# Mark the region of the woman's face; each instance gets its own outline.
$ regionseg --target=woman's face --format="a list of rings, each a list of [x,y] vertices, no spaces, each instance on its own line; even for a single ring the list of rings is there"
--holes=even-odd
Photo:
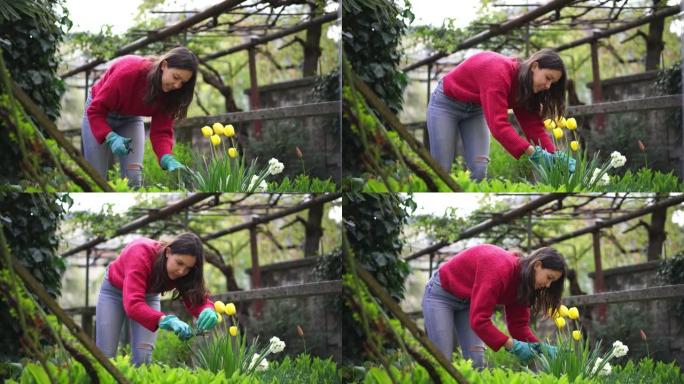
[[[561,272],[556,270],[544,268],[541,261],[537,260],[534,264],[535,276],[535,290],[546,289],[550,287],[552,283],[561,278],[562,274]]]
[[[161,78],[161,83],[163,92],[167,93],[181,88],[185,83],[191,79],[193,74],[192,71],[186,69],[174,68],[169,67],[167,61],[162,61],[161,66],[162,75]]]
[[[545,68],[540,68],[538,62],[533,62],[530,68],[532,72],[533,78],[533,91],[535,94],[550,89],[551,86],[561,79],[562,73],[560,70]]]
[[[170,280],[175,280],[183,277],[189,273],[194,266],[196,262],[196,257],[191,255],[183,254],[178,254],[172,253],[170,249],[167,248],[166,254],[167,258],[166,263],[166,269]]]

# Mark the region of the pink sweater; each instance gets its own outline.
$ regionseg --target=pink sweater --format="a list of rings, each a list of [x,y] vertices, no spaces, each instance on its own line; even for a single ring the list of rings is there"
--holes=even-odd
[[[517,72],[519,66],[515,59],[493,52],[481,52],[468,58],[447,74],[443,79],[444,92],[448,96],[463,102],[476,103],[481,105],[485,119],[494,138],[501,143],[504,148],[516,158],[521,156],[530,143],[520,136],[508,120],[508,109],[511,107],[526,137],[535,145],[539,145],[550,152],[554,152],[555,148],[552,141],[545,131],[542,119],[539,114],[529,111],[525,108],[515,105],[515,90],[517,86]]]
[[[153,63],[143,57],[132,55],[128,55],[120,58],[113,63],[97,83],[91,88],[92,100],[87,110],[87,114],[92,132],[99,144],[103,143],[106,137],[112,130],[106,120],[109,112],[134,116],[151,116],[150,139],[154,150],[159,160],[164,154],[171,154],[174,140],[173,120],[172,116],[161,112],[157,105],[147,105],[143,101],[147,86],[147,74]]]
[[[474,332],[490,347],[496,351],[504,345],[508,337],[493,325],[491,318],[496,305],[504,305],[507,326],[511,337],[518,340],[532,342],[538,341],[529,326],[530,314],[529,307],[519,303],[516,297],[519,283],[519,260],[516,255],[494,245],[484,244],[467,249],[454,256],[439,268],[440,283],[445,290],[457,297],[470,300],[470,325]]]
[[[133,241],[124,248],[118,258],[108,266],[108,279],[113,286],[123,291],[123,303],[126,314],[149,330],[156,331],[160,318],[165,314],[150,307],[145,300],[145,295],[151,293],[159,293],[150,291],[149,286],[153,263],[161,246],[159,242],[146,238],[140,238]],[[206,308],[213,308],[213,303],[207,297],[202,305],[191,307],[187,301],[183,300],[184,306],[193,317],[197,317]],[[167,290],[175,288],[173,281]]]

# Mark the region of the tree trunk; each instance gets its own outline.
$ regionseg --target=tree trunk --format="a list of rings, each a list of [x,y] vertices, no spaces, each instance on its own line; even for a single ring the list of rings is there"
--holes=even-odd
[[[665,21],[664,17],[649,23],[649,30],[647,40],[647,49],[645,67],[646,71],[659,69],[660,57],[664,48],[663,35]],[[665,2],[661,0],[653,0],[654,11],[659,9],[663,6]]]
[[[306,31],[306,40],[304,46],[304,58],[302,72],[303,70],[303,77],[315,76],[317,73],[318,62],[321,55],[320,40],[322,32],[322,24],[318,24],[310,27]],[[316,9],[312,7],[310,18],[317,16]]]
[[[304,257],[313,257],[318,255],[319,244],[323,231],[321,226],[323,214],[323,204],[318,204],[311,207],[308,211],[308,218],[305,227],[305,234]]]
[[[650,261],[659,260],[660,258],[663,244],[666,238],[665,225],[667,214],[667,208],[664,207],[655,211],[651,215],[651,223],[648,229],[648,236],[649,240],[647,253],[648,257],[647,260]]]

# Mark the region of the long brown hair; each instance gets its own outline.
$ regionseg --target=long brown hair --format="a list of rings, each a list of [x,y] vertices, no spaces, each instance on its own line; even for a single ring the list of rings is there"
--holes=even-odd
[[[198,62],[197,56],[190,50],[184,47],[175,47],[159,57],[153,56],[147,58],[154,62],[147,76],[147,88],[144,99],[144,102],[149,105],[159,102],[163,112],[171,116],[175,119],[181,119],[187,117],[187,110],[193,98],[193,94],[197,76]],[[161,65],[165,60],[167,67],[188,70],[192,72],[191,78],[180,88],[167,93],[163,92],[161,81],[162,75]]]
[[[178,236],[171,242],[167,244],[163,244],[158,253],[152,268],[151,289],[154,292],[164,292],[172,281],[169,279],[166,267],[167,258],[166,251],[168,249],[175,254],[190,255],[196,257],[196,263],[187,275],[177,279],[173,282],[177,288],[173,290],[172,299],[176,299],[181,298],[188,301],[191,306],[201,305],[205,300],[207,293],[203,276],[203,265],[204,259],[202,243],[198,236],[192,233],[185,233]]]
[[[549,308],[553,311],[560,307],[560,303],[568,268],[565,260],[561,254],[553,248],[548,247],[538,249],[528,256],[520,259],[520,283],[518,289],[518,300],[530,307],[532,316],[536,316],[541,310],[543,314],[549,313]],[[536,261],[540,261],[543,268],[550,269],[561,272],[560,278],[552,283],[549,288],[535,290],[535,272],[534,265]]]
[[[516,103],[530,111],[540,113],[541,117],[554,119],[563,115],[565,107],[565,93],[567,77],[564,64],[558,53],[550,49],[542,49],[534,54],[526,60],[519,60],[519,65],[517,81],[516,99]],[[537,62],[540,69],[549,69],[558,70],[562,73],[560,79],[552,85],[549,90],[541,91],[535,94],[533,90],[533,76],[531,68],[533,62]]]

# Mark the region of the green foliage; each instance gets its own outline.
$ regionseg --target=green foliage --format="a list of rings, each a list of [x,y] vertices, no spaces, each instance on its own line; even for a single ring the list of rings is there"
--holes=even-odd
[[[615,176],[611,177],[611,182],[607,185],[599,189],[600,191],[611,192],[676,192],[684,190],[684,182],[671,172],[667,174],[647,168],[641,168],[634,174],[630,169],[622,176]]]
[[[313,384],[324,383],[328,384],[341,383],[341,379],[338,373],[336,364],[329,358],[324,360],[317,357],[312,358],[306,354],[301,354],[292,360],[288,355],[281,362],[271,364],[266,371],[256,376],[264,383],[271,383],[275,384],[282,383],[309,383]]]
[[[169,172],[162,169],[160,165],[157,157],[151,146],[151,143],[148,139],[145,144],[143,163],[143,185],[147,187],[170,188],[174,190],[179,188],[178,176],[176,172]],[[173,153],[177,160],[182,164],[188,165],[192,164],[192,151],[189,145],[184,143],[176,142],[173,148]]]
[[[59,239],[57,233],[57,229],[64,214],[64,205],[72,204],[69,195],[37,194],[28,194],[0,192],[0,218],[3,230],[8,243],[10,254],[24,266],[52,297],[58,297],[61,289],[61,276],[65,270],[64,260],[57,254]],[[9,357],[16,357],[20,345],[18,337],[21,333],[17,322],[10,315],[7,305],[3,302],[0,306],[0,321],[7,326],[0,329],[0,341],[5,347],[2,351]]]
[[[109,58],[114,57],[116,51],[130,40],[123,36],[118,36],[112,33],[112,25],[104,24],[98,33],[84,32],[71,33],[69,36],[71,42],[87,56],[91,58]]]
[[[517,161],[511,154],[507,152],[497,140],[492,140],[490,144],[490,161],[488,167],[488,174],[491,179],[518,181],[529,179],[532,174],[532,166],[529,162],[523,161]]]
[[[657,275],[659,279],[663,284],[667,285],[684,284],[684,253],[679,253],[673,257],[662,261],[658,269]],[[677,304],[676,308],[678,316],[684,321],[684,299],[681,299]]]
[[[407,25],[414,17],[407,3],[402,8],[394,2],[375,0],[369,1],[351,0],[342,2],[344,22],[342,26],[343,55],[345,60],[351,64],[351,70],[374,91],[387,106],[395,113],[401,110],[403,90],[407,83],[407,77],[399,67],[402,54],[400,43],[407,29]],[[355,176],[364,168],[359,162],[359,154],[366,153],[363,143],[365,132],[355,134],[350,125],[352,123],[346,115],[343,119],[342,135],[343,157],[343,170]],[[344,76],[345,82],[348,82],[348,77]]]
[[[267,190],[270,192],[285,192],[294,193],[298,192],[307,193],[334,192],[337,190],[337,185],[330,179],[323,180],[316,178],[310,177],[307,175],[301,174],[292,179],[286,176],[282,181],[269,183]]]
[[[258,383],[258,381],[248,376],[241,376],[237,374],[229,378],[225,377],[223,373],[215,373],[200,369],[192,370],[153,364],[137,367],[131,364],[129,357],[116,356],[112,361],[115,367],[119,369],[125,377],[133,383],[152,383],[156,384],[173,383],[192,383],[203,384],[207,383],[224,384],[245,384]],[[66,366],[60,366],[48,361],[48,368],[58,383],[86,384],[92,382],[80,362],[72,361]],[[18,381],[8,380],[7,383],[22,384],[45,384],[50,382],[43,367],[36,363],[28,363],[23,371]],[[112,384],[116,383],[115,379],[99,365],[95,365],[101,383]]]
[[[394,299],[398,301],[404,297],[404,283],[409,271],[409,265],[400,257],[404,242],[400,237],[402,226],[407,223],[407,219],[411,212],[415,209],[415,205],[409,196],[405,199],[398,195],[390,194],[374,194],[348,193],[343,196],[343,219],[350,246],[354,253],[357,268],[363,268],[372,274]],[[363,333],[355,321],[350,320],[346,314],[343,318],[343,332],[347,338],[343,344],[343,355],[357,358],[361,356],[361,344],[364,339]]]
[[[170,366],[176,366],[180,365],[191,366],[192,360],[192,350],[188,348],[187,343],[179,339],[176,335],[171,332],[157,332],[157,337],[152,354],[152,360],[153,362]]]
[[[64,83],[56,74],[59,63],[56,57],[57,49],[65,33],[72,26],[62,0],[31,0],[19,2],[13,1],[3,2],[0,8],[0,44],[0,50],[10,77],[53,121],[59,117],[60,99],[65,88]],[[20,166],[30,163],[39,164],[40,169],[34,170],[50,172],[52,165],[45,165],[45,159],[36,156],[29,161],[22,152],[25,138],[35,139],[33,132],[23,131],[21,127],[14,127],[6,117],[16,115],[5,98],[0,104],[0,114],[5,115],[0,121],[0,163],[4,165],[2,179],[17,185],[20,180],[36,178],[36,174],[28,173]],[[9,91],[2,84],[0,96]],[[14,123],[27,127],[31,124]],[[19,137],[15,134],[15,130],[20,130]],[[30,180],[36,183],[40,180]]]
[[[408,264],[401,259],[401,253],[404,243],[400,238],[401,230],[411,212],[415,209],[415,203],[408,196],[404,201],[399,195],[348,193],[343,196],[343,219],[351,247],[355,252],[358,265],[370,272],[395,300],[402,300],[404,291],[404,281],[409,271]]]
[[[633,359],[629,361],[623,366],[616,366],[611,375],[603,379],[601,383],[608,384],[626,384],[649,383],[684,383],[684,375],[674,361],[668,364],[661,362],[655,362],[649,358],[640,360],[637,364]]]
[[[228,154],[228,150],[222,142],[222,147],[214,146],[211,147],[212,154],[208,164],[204,156],[200,155],[201,159],[196,159],[195,163],[200,165],[199,171],[191,168],[186,168],[186,171],[190,174],[195,190],[206,192],[255,192],[264,191],[267,187],[266,177],[271,174],[269,166],[260,169],[255,159],[247,167],[245,157],[241,154],[237,153],[235,157],[231,158]],[[231,148],[236,148],[234,141]]]
[[[267,357],[273,354],[281,352],[285,347],[285,343],[275,337],[271,338],[267,346],[258,347],[258,336],[248,343],[248,337],[242,330],[238,331],[239,324],[234,316],[225,314],[222,321],[208,335],[204,334],[199,342],[193,346],[193,362],[195,366],[217,373],[222,372],[228,378],[237,374],[243,374],[250,375],[258,371],[262,371],[268,368],[269,364]],[[231,335],[230,330],[234,331],[235,335]]]

